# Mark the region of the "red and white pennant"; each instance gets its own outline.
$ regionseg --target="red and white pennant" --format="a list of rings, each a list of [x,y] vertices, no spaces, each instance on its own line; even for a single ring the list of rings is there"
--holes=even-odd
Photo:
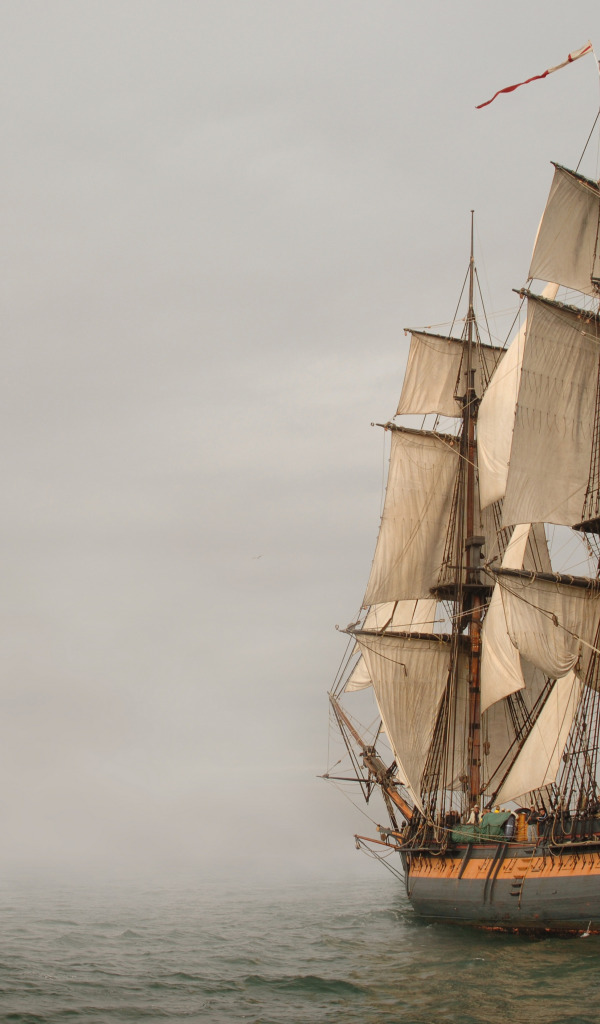
[[[542,73],[529,78],[524,81],[508,87],[498,90],[491,99],[477,106],[476,109],[480,109],[490,104],[499,94],[512,92],[521,86],[546,77],[550,74],[563,68],[584,56],[588,53],[593,51],[592,43],[588,41],[585,46],[569,54],[566,60],[554,67],[549,68]]]

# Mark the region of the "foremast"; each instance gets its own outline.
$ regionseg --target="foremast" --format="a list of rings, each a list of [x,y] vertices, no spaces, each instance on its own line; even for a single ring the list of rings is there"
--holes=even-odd
[[[475,311],[476,278],[472,214],[469,263],[463,289],[469,291],[461,337],[446,337],[413,330],[410,356],[396,415],[435,414],[434,429],[414,429],[391,422],[383,426],[391,432],[390,466],[379,536],[363,602],[367,613],[346,629],[361,656],[349,676],[340,678],[340,688],[350,690],[372,686],[383,728],[395,757],[391,768],[384,772],[373,751],[349,724],[338,701],[339,687],[332,696],[332,708],[367,801],[374,785],[380,789],[389,812],[399,810],[413,829],[444,823],[448,814],[459,817],[482,793],[481,627],[491,586],[481,578],[482,553],[495,545],[498,522],[481,518],[476,462],[476,435],[479,401],[504,351],[481,342]],[[400,784],[410,800],[402,809],[391,795]],[[450,432],[443,433],[436,429],[440,415],[450,419]],[[485,772],[489,775],[489,752],[486,748]]]
[[[467,594],[462,594],[462,614],[468,618],[469,645],[469,699],[468,746],[469,766],[468,777],[470,804],[478,802],[481,785],[481,695],[480,678],[482,597],[479,574],[484,537],[474,534],[476,507],[475,469],[476,459],[476,428],[478,404],[474,384],[473,353],[473,336],[476,325],[474,306],[474,214],[471,210],[471,237],[469,271],[469,301],[466,327],[465,350],[465,395],[463,401],[463,465],[467,476],[465,517],[467,534],[465,550]],[[459,628],[460,620],[455,627]]]
[[[476,435],[479,400],[475,386],[475,348],[480,341],[474,303],[475,294],[474,215],[471,210],[470,254],[468,270],[468,305],[462,337],[461,373],[455,398],[460,408],[460,461],[453,510],[446,549],[452,552],[451,575],[442,573],[439,586],[432,588],[432,594],[439,600],[450,601],[452,620],[452,651],[447,693],[442,703],[428,765],[424,779],[429,781],[429,792],[422,794],[430,819],[442,820],[450,805],[446,806],[455,773],[453,750],[460,746],[456,731],[466,727],[466,763],[458,781],[469,806],[479,802],[482,785],[481,769],[482,745],[481,712],[481,630],[486,598],[490,589],[480,578],[485,537],[477,531],[480,515],[477,475]],[[466,723],[460,721],[457,708],[459,697],[459,664],[461,650],[466,654],[468,665],[468,710]]]

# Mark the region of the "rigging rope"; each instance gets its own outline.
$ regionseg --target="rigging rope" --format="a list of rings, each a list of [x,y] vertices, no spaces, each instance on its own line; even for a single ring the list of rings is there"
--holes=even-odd
[[[575,170],[577,172],[585,154],[588,145],[592,137],[595,128],[599,118],[600,118],[600,109],[599,109],[588,137]]]
[[[552,621],[555,626],[559,628],[595,653],[600,655],[600,649],[584,640],[580,635],[569,629],[559,621],[555,613],[524,597],[521,593],[511,589],[501,577],[495,580],[500,588],[506,590],[512,596],[533,608]],[[535,577],[528,579],[523,577],[523,586],[527,582],[532,586],[535,582]],[[493,573],[483,565],[482,569],[488,576],[492,577]],[[555,585],[560,586],[559,580]]]

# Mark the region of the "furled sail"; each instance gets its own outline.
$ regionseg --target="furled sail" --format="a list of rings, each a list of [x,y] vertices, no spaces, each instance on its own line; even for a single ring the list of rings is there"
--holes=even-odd
[[[565,286],[590,295],[597,295],[600,275],[600,266],[598,256],[598,234],[600,207],[600,193],[598,184],[577,173],[555,164],[555,172],[547,203],[538,232],[529,273],[529,278],[547,281],[556,281]]]
[[[421,332],[412,331],[411,344],[403,387],[396,414],[436,414],[449,417],[459,417],[463,409],[455,396],[464,394],[464,380],[460,380],[464,354],[464,344],[462,340]],[[503,349],[487,345],[478,345],[474,351],[474,385],[477,396],[481,396],[495,368],[505,354]]]
[[[524,351],[503,513],[504,524],[543,522],[572,526],[580,521],[589,477],[600,350],[596,318],[590,314],[528,294],[527,334]]]
[[[430,597],[430,590],[436,585],[442,560],[459,460],[458,439],[451,436],[397,427],[392,432],[389,474],[381,525],[370,575],[362,607],[394,601]]]
[[[357,634],[357,639],[373,685],[384,728],[390,741],[402,780],[410,791],[418,807],[422,809],[420,798],[420,783],[433,733],[441,697],[447,681],[450,661],[450,642],[441,636],[426,639],[419,637]]]
[[[514,800],[532,791],[554,783],[580,698],[583,684],[571,670],[567,675],[555,682],[541,712],[496,797],[499,802]]]

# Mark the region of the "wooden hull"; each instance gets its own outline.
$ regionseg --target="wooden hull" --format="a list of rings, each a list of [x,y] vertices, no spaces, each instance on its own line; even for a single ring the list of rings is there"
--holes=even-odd
[[[600,846],[575,849],[566,847],[559,849],[539,848],[534,851],[531,845],[501,842],[454,847],[443,854],[430,851],[402,852],[408,897],[418,915],[435,921],[520,931],[581,932],[585,930],[600,932]]]

